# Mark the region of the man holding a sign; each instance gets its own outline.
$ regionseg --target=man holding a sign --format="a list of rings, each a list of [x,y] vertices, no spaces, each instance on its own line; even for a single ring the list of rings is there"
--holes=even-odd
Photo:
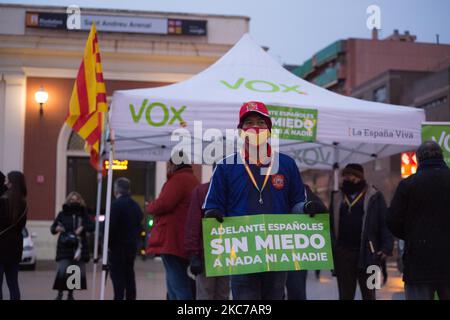
[[[239,232],[238,224],[247,221],[245,216],[253,216],[267,214],[306,213],[312,215],[326,211],[324,207],[315,202],[307,202],[304,186],[297,166],[294,160],[288,156],[271,150],[268,140],[271,134],[272,122],[266,106],[260,102],[248,102],[243,105],[240,110],[238,127],[244,142],[242,149],[219,162],[215,168],[209,189],[203,206],[206,218],[213,218],[222,223],[225,217],[232,217],[233,222],[237,221],[235,227],[229,227]],[[231,279],[231,287],[233,299],[240,300],[246,299],[251,300],[265,299],[272,300],[283,298],[287,273],[283,271],[261,272],[242,274],[232,274]],[[268,248],[271,239],[256,235],[256,246]],[[263,235],[267,230],[264,216],[257,216],[262,218],[261,223],[253,224]],[[245,250],[243,246],[231,245],[230,257],[235,256],[238,250]],[[272,227],[279,224],[267,224],[267,228]],[[236,220],[236,217],[243,217]]]

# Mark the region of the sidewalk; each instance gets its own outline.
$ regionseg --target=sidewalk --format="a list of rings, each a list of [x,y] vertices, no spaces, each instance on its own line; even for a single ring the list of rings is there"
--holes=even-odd
[[[21,271],[19,274],[19,283],[23,300],[51,300],[56,297],[56,293],[52,288],[53,283],[56,271],[56,263],[53,261],[38,261],[38,263],[36,271]],[[166,296],[164,268],[160,259],[147,259],[145,262],[138,258],[135,265],[137,289],[137,298],[140,300],[164,300]],[[336,279],[332,277],[330,271],[322,271],[320,280],[316,279],[314,272],[310,271],[308,275],[307,284],[307,297],[311,300],[338,300],[338,292]],[[396,269],[394,264],[388,264],[388,270],[389,276],[387,284],[383,288],[377,292],[377,299],[382,300],[395,300],[404,299],[403,288],[403,283],[401,279],[401,275]],[[75,292],[75,299],[82,300],[90,300],[92,293],[92,271],[93,267],[92,262],[87,266],[87,274],[88,290]],[[112,284],[108,278],[105,293],[105,299],[110,301],[113,297]],[[100,291],[99,286],[101,275],[100,266],[98,266],[97,279],[97,293],[96,297],[98,300]],[[10,297],[4,280],[3,290],[4,298]],[[359,289],[357,289],[356,299],[361,299]]]

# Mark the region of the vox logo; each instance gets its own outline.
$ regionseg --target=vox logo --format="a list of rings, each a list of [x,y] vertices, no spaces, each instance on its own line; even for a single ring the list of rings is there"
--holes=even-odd
[[[277,84],[269,81],[261,80],[248,80],[242,77],[233,82],[229,82],[224,80],[219,81],[227,88],[233,90],[244,89],[244,88],[255,92],[272,93],[280,92],[283,93],[289,93],[291,92],[299,94],[307,94],[299,89],[300,85],[295,85]]]
[[[445,151],[450,152],[450,133],[447,134],[445,131],[442,131],[440,136],[438,139],[434,136],[432,136],[432,140],[436,142],[440,145],[442,149],[447,150]]]
[[[174,106],[167,107],[164,103],[158,102],[149,103],[148,99],[144,99],[141,105],[138,109],[132,104],[129,105],[130,113],[132,118],[135,123],[138,123],[144,116],[149,126],[160,127],[166,125],[170,125],[178,120],[181,125],[184,126],[186,122],[182,119],[181,115],[187,107],[183,106],[177,110]]]

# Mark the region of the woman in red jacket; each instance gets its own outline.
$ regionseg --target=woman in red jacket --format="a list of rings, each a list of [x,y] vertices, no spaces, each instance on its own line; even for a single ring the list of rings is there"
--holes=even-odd
[[[187,274],[187,270],[189,263],[184,243],[184,229],[192,191],[200,183],[195,176],[187,158],[180,152],[180,156],[183,160],[181,164],[175,165],[171,158],[168,165],[167,181],[164,185],[158,198],[153,202],[148,205],[146,209],[147,213],[153,215],[155,223],[150,236],[149,245],[147,252],[160,255],[162,259],[166,273],[166,283],[169,300],[189,300],[194,298],[193,287],[192,281]]]

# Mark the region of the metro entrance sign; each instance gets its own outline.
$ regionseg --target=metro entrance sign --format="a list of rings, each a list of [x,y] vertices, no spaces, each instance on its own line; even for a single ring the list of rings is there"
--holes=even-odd
[[[144,34],[176,35],[207,36],[207,20],[170,19],[163,17],[150,17],[95,15],[89,14],[79,14],[77,18],[80,23],[78,27],[69,29],[67,26],[68,19],[72,19],[75,14],[71,14],[56,12],[26,12],[25,27],[30,28],[59,29],[72,31],[77,30],[89,31],[94,20],[98,31],[113,32],[139,33]]]

